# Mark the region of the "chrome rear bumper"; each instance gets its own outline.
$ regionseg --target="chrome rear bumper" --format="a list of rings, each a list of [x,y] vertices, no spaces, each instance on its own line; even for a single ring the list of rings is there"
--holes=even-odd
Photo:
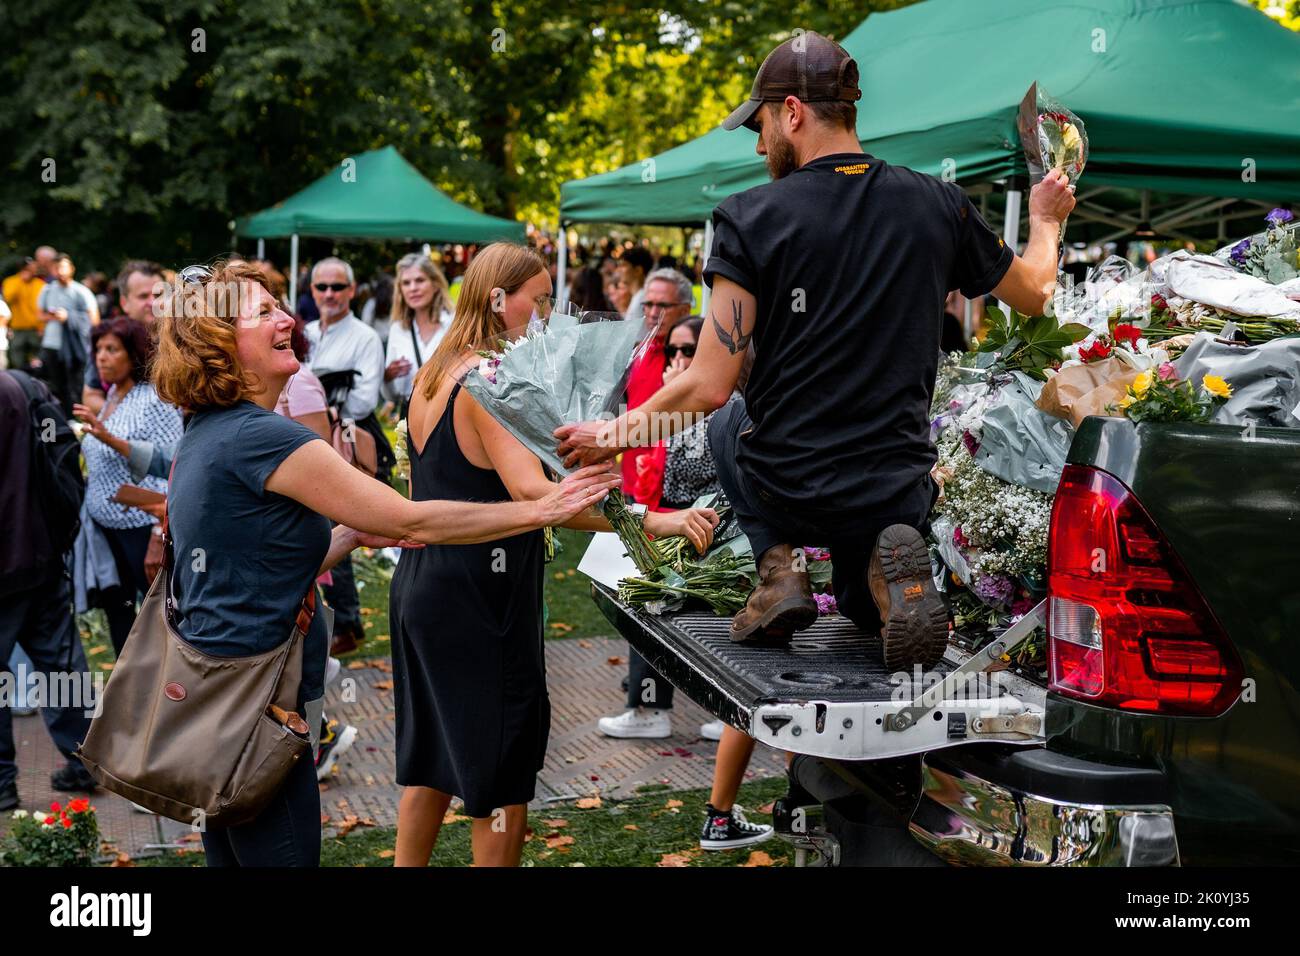
[[[913,835],[941,859],[956,865],[1103,866],[1165,866],[1180,864],[1172,810],[1164,805],[1100,805],[1072,803],[1011,790],[964,770],[932,766],[929,757],[923,760],[922,796],[910,822]]]

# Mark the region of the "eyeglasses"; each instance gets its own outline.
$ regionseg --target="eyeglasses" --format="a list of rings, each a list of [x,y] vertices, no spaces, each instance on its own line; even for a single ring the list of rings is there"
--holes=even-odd
[[[654,311],[666,311],[684,306],[686,303],[674,302],[661,302],[643,301],[642,305],[643,311],[647,312]]]
[[[323,292],[327,291],[336,292],[341,292],[349,287],[349,283],[322,283],[313,283],[313,287],[316,291]]]
[[[671,362],[679,353],[684,357],[689,359],[695,357],[696,347],[694,344],[689,344],[680,346],[674,345],[667,345],[664,349],[664,353],[667,360]]]

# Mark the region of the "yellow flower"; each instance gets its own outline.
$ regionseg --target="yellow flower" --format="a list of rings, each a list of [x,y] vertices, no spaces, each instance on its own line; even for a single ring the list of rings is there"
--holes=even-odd
[[[1135,377],[1130,387],[1137,398],[1144,398],[1152,385],[1154,377],[1152,370],[1148,369]]]
[[[1208,393],[1217,397],[1228,398],[1232,396],[1232,389],[1222,377],[1207,374],[1203,376],[1202,385]]]
[[[1064,123],[1061,128],[1062,144],[1068,155],[1073,154],[1081,153],[1082,147],[1082,143],[1080,135],[1074,124],[1068,123]]]
[[[1126,395],[1121,401],[1119,407],[1123,410],[1127,410],[1137,399],[1131,395]]]

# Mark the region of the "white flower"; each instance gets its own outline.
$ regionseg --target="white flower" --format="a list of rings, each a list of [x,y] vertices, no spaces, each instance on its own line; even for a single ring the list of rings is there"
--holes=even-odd
[[[45,823],[51,818],[48,814],[38,811],[31,815],[33,819],[38,823]]]
[[[28,812],[20,809],[16,810],[12,813],[12,819],[18,820],[19,819],[23,819],[29,816]]]

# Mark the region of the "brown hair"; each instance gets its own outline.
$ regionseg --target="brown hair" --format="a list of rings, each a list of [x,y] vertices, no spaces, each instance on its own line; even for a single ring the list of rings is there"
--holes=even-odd
[[[238,359],[236,327],[244,282],[254,282],[274,295],[262,270],[245,260],[217,262],[203,281],[183,282],[178,278],[162,308],[157,354],[154,360],[152,376],[156,392],[166,402],[187,409],[231,406],[256,389],[257,383],[243,371]]]
[[[431,315],[437,322],[442,312],[453,312],[454,308],[450,297],[448,283],[443,273],[433,262],[430,257],[422,253],[413,253],[403,256],[396,265],[390,314],[391,322],[399,325],[405,329],[411,328],[416,311],[407,304],[401,288],[401,278],[404,271],[412,267],[418,267],[430,280],[434,289],[434,294],[430,304]]]
[[[819,123],[834,127],[839,127],[851,132],[856,132],[857,107],[855,103],[844,101],[813,101],[802,104],[815,115]],[[783,102],[769,102],[767,106],[771,117],[776,118],[783,106]]]
[[[91,330],[91,349],[92,361],[100,340],[109,335],[117,336],[131,364],[131,378],[135,383],[147,382],[149,378],[150,364],[154,351],[154,346],[148,329],[144,324],[124,316],[101,322]]]
[[[502,318],[492,310],[491,294],[492,288],[502,288],[506,294],[513,294],[529,280],[546,269],[545,263],[537,253],[529,247],[508,242],[496,242],[487,246],[475,255],[464,275],[453,322],[431,357],[425,364],[416,380],[415,388],[422,388],[425,399],[432,399],[442,382],[450,362],[466,351],[497,339],[506,331]]]

